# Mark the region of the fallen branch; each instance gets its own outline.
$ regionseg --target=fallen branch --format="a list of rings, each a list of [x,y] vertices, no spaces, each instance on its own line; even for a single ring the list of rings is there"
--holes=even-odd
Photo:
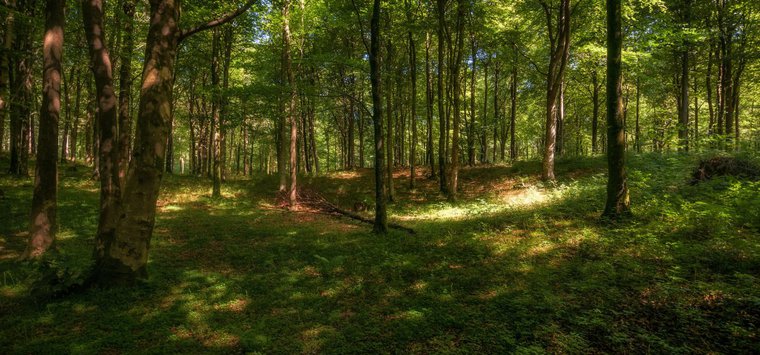
[[[298,190],[298,197],[299,205],[311,208],[313,211],[306,211],[309,212],[314,212],[314,211],[329,215],[346,217],[358,221],[374,225],[374,220],[363,216],[353,212],[342,209],[329,201],[319,194],[313,191],[307,190],[302,188]],[[416,235],[416,231],[410,228],[394,223],[388,223],[388,227],[406,232],[412,235]]]

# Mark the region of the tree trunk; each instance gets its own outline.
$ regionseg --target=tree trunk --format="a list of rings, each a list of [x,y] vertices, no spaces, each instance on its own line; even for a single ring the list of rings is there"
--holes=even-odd
[[[58,128],[61,103],[60,92],[62,73],[62,59],[64,35],[64,0],[47,0],[45,8],[45,31],[43,43],[43,89],[42,104],[40,114],[38,147],[30,223],[30,232],[27,247],[24,253],[24,258],[38,258],[54,245],[56,233],[57,193],[58,181],[57,170]]]
[[[445,6],[446,0],[437,0],[438,34],[437,32],[438,42],[438,49],[437,64],[438,68],[437,79],[437,95],[439,122],[439,136],[438,157],[439,163],[440,191],[448,195],[448,189],[446,159],[446,149],[448,134],[446,120],[447,115],[444,109],[444,79],[443,81],[445,56],[444,57],[445,34]]]
[[[562,0],[560,6],[555,30],[553,24],[551,10],[545,2],[540,1],[545,10],[551,51],[547,79],[546,120],[545,129],[544,154],[542,168],[542,179],[547,180],[555,180],[554,172],[555,150],[557,135],[557,127],[560,92],[564,77],[570,45],[570,0]]]
[[[517,150],[515,137],[516,127],[516,118],[517,96],[517,82],[518,78],[517,63],[517,59],[515,56],[515,62],[512,68],[511,96],[510,128],[510,160],[514,162],[517,158]],[[516,47],[514,51],[517,51]]]
[[[426,31],[425,53],[426,89],[426,103],[427,125],[426,159],[426,163],[430,165],[430,179],[436,179],[435,159],[433,140],[433,110],[434,100],[433,85],[430,64],[430,47],[431,45],[430,34]]]
[[[297,93],[294,74],[292,68],[292,62],[290,52],[290,47],[291,37],[289,25],[289,14],[290,0],[285,0],[283,6],[282,12],[283,20],[283,60],[285,74],[288,85],[288,94],[285,114],[290,125],[290,148],[289,152],[290,162],[290,185],[288,197],[291,209],[297,204],[297,141],[297,128],[296,107]]]
[[[211,84],[212,86],[212,113],[210,141],[210,156],[212,160],[212,198],[221,198],[221,154],[220,137],[222,129],[221,124],[220,111],[222,103],[221,90],[219,75],[219,67],[221,40],[221,35],[219,27],[213,29],[212,42]]]
[[[461,89],[460,70],[464,49],[464,27],[466,7],[467,6],[465,0],[457,0],[457,41],[451,79],[453,80],[453,127],[451,157],[451,187],[449,191],[449,201],[456,201],[458,188],[459,150],[459,140],[461,112],[460,108],[461,104]]]
[[[15,7],[22,16],[13,19],[12,27],[16,37],[11,41],[12,45],[10,79],[12,89],[16,94],[14,99],[10,100],[10,165],[9,174],[16,176],[28,176],[29,130],[33,92],[33,86],[32,66],[34,61],[31,35],[33,31],[32,20],[35,16],[36,0],[18,0]]]
[[[392,66],[394,55],[394,48],[390,39],[386,39],[387,43],[387,49],[385,61],[387,83],[385,94],[386,95],[387,125],[386,149],[387,159],[386,174],[387,172],[387,200],[392,203],[395,199],[395,191],[393,175],[393,170],[395,165],[394,154],[394,126],[393,113],[394,109],[393,105],[392,78]]]
[[[156,206],[163,170],[168,128],[172,114],[172,101],[174,78],[174,68],[178,46],[181,39],[199,31],[225,23],[249,8],[253,2],[248,2],[244,7],[222,19],[214,21],[190,31],[182,32],[178,26],[180,8],[177,0],[150,0],[150,18],[146,46],[135,142],[128,172],[119,216],[113,236],[103,247],[101,253],[96,253],[95,281],[106,284],[131,284],[139,279],[147,277],[148,252],[155,220]]]
[[[417,136],[417,118],[416,114],[417,102],[417,69],[416,48],[413,35],[411,31],[408,32],[409,46],[409,54],[411,77],[411,116],[412,134],[409,159],[410,167],[410,182],[409,186],[411,190],[415,188],[416,169],[416,149],[418,137]]]
[[[130,112],[132,77],[132,59],[134,47],[134,34],[135,0],[124,0],[122,4],[122,9],[124,17],[123,29],[122,33],[123,37],[120,57],[120,80],[119,84],[118,141],[119,146],[118,171],[120,186],[123,186],[125,181],[130,157],[129,153],[131,145],[132,129],[132,121]]]
[[[112,242],[118,216],[118,207],[120,191],[118,172],[117,123],[116,98],[113,85],[112,66],[109,53],[105,43],[104,12],[102,0],[82,0],[81,4],[84,21],[84,28],[89,49],[91,68],[95,79],[97,110],[97,122],[99,142],[98,159],[98,173],[101,185],[100,194],[100,210],[98,229],[96,237],[95,254],[97,258],[103,255],[108,246]]]
[[[679,97],[680,101],[679,106],[679,123],[678,127],[679,151],[684,152],[688,152],[689,148],[689,108],[690,104],[689,95],[689,70],[688,51],[684,51],[681,55],[681,64],[680,93]]]
[[[9,11],[4,20],[5,24],[1,34],[0,41],[0,154],[4,153],[5,134],[6,130],[5,122],[9,105],[10,93],[9,89],[10,85],[11,70],[10,57],[12,48],[13,34],[14,29],[13,24],[14,20],[13,13]]]
[[[385,198],[384,175],[384,154],[382,120],[381,78],[379,61],[380,43],[380,22],[381,0],[374,0],[371,21],[371,43],[369,56],[370,66],[370,73],[373,108],[373,118],[375,149],[375,160],[374,164],[375,176],[375,215],[374,232],[381,234],[387,233],[388,226],[387,221]]]
[[[475,165],[475,134],[476,112],[476,97],[475,90],[477,78],[476,74],[477,54],[477,45],[473,34],[471,42],[471,48],[472,52],[471,54],[472,68],[470,78],[470,121],[468,126],[467,124],[467,139],[468,159],[468,163],[471,167]]]
[[[627,184],[627,178],[625,166],[625,139],[623,123],[622,76],[622,37],[621,14],[621,0],[607,0],[607,92],[608,166],[607,201],[603,216],[609,218],[616,218],[630,213],[630,202]]]

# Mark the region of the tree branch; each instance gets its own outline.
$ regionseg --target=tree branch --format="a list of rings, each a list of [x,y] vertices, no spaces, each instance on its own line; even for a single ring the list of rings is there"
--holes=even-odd
[[[179,41],[181,42],[188,37],[193,35],[199,32],[213,28],[231,21],[240,15],[244,13],[250,9],[254,4],[257,0],[249,0],[246,4],[240,8],[221,17],[203,24],[197,26],[188,30],[183,30],[180,35]]]

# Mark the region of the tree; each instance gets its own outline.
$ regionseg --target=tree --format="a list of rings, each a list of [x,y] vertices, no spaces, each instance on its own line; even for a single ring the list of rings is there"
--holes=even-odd
[[[373,110],[372,117],[373,115],[374,138],[375,144],[374,151],[375,157],[374,161],[375,183],[375,215],[374,232],[380,234],[385,234],[388,230],[385,197],[385,191],[383,171],[384,165],[382,116],[381,77],[379,60],[380,44],[380,24],[381,0],[374,0],[370,29],[371,34],[369,59],[370,63],[370,72]]]
[[[81,0],[85,32],[89,48],[91,67],[95,81],[97,109],[97,121],[99,144],[97,163],[101,186],[100,193],[100,203],[98,225],[95,248],[95,254],[98,258],[104,253],[113,237],[116,226],[121,189],[119,175],[119,164],[117,106],[117,100],[114,89],[112,71],[113,67],[106,43],[103,2],[99,0]]]
[[[36,258],[42,255],[54,245],[57,227],[57,190],[58,186],[57,165],[58,137],[58,125],[60,117],[61,103],[60,95],[62,72],[62,62],[64,35],[64,0],[48,0],[45,7],[45,31],[43,41],[43,93],[39,124],[39,135],[37,153],[37,162],[35,170],[34,190],[32,202],[29,239],[23,258]]]
[[[630,213],[630,204],[625,163],[625,137],[623,115],[622,80],[622,35],[621,0],[606,0],[607,12],[607,125],[608,129],[607,138],[608,147],[607,151],[608,167],[607,200],[603,216],[609,218],[617,218]]]
[[[147,276],[147,259],[155,220],[156,204],[164,166],[168,128],[172,115],[172,101],[174,81],[174,69],[178,47],[181,41],[197,33],[226,23],[248,10],[254,4],[253,0],[236,10],[222,17],[185,30],[179,27],[180,6],[178,0],[150,0],[150,26],[148,31],[137,123],[137,132],[128,172],[114,232],[111,238],[104,240],[102,252],[95,254],[96,264],[93,277],[95,281],[104,284],[131,284]]]
[[[571,13],[570,0],[560,0],[555,20],[555,12],[550,4],[544,0],[539,0],[546,17],[546,23],[549,40],[550,50],[549,64],[547,74],[546,111],[544,154],[542,168],[542,178],[546,180],[555,180],[554,165],[557,136],[557,126],[560,102],[559,101],[569,54],[570,45]]]
[[[452,92],[453,100],[453,127],[451,157],[451,176],[450,180],[451,186],[449,192],[449,201],[456,201],[458,185],[459,153],[459,140],[461,113],[460,107],[461,101],[461,90],[460,69],[464,48],[464,27],[466,8],[465,0],[457,0],[457,17],[456,15],[457,28],[456,32],[457,38],[452,74],[453,86]]]

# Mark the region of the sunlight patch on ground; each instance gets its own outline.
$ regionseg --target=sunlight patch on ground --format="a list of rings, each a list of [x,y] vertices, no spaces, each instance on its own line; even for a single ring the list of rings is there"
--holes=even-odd
[[[410,215],[397,216],[398,219],[404,221],[427,220],[462,220],[471,218],[477,215],[486,215],[503,212],[509,209],[540,206],[560,197],[561,193],[548,192],[545,190],[532,186],[524,189],[514,190],[510,190],[499,193],[491,199],[480,199],[463,204],[452,205],[447,203],[440,203],[432,206],[429,210],[420,212]]]

